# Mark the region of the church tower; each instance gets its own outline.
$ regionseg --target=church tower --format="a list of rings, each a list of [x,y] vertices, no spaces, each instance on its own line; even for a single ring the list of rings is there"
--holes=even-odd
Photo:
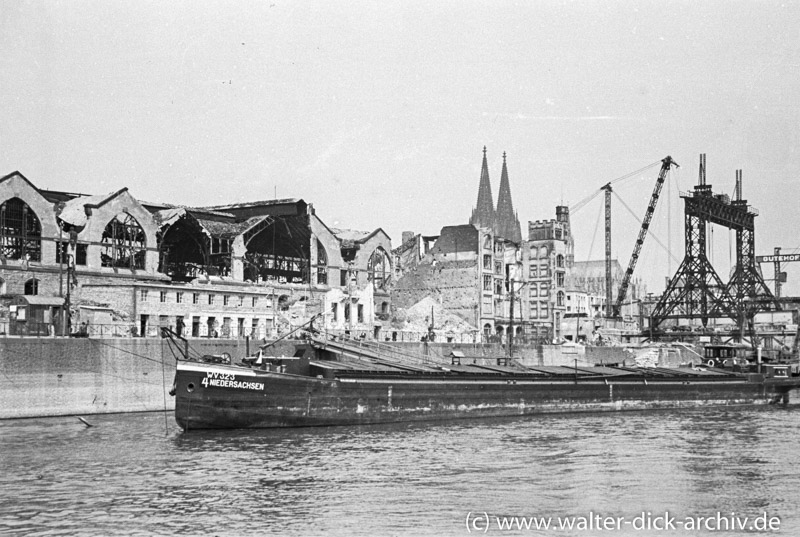
[[[479,227],[495,229],[495,212],[488,170],[486,151],[485,145],[483,151],[483,160],[477,201],[476,206],[473,210],[469,223]]]
[[[521,228],[517,215],[514,210],[511,195],[506,159],[506,154],[504,151],[503,156],[503,162],[497,208],[495,212],[495,234],[518,244],[522,241]]]

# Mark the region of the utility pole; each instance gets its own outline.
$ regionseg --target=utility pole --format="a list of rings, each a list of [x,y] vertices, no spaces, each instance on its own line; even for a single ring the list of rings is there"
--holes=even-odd
[[[510,274],[509,276],[510,298],[510,318],[508,338],[508,353],[510,360],[513,356],[512,352],[514,333],[514,308],[515,296],[514,281]]]

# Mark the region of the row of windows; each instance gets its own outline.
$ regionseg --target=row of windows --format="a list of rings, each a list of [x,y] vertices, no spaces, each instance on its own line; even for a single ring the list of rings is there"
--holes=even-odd
[[[356,314],[357,322],[362,324],[364,321],[364,308],[363,304],[357,304]],[[339,304],[334,302],[331,306],[332,320],[334,322],[338,322],[339,318]],[[344,322],[350,322],[351,318],[351,310],[353,309],[352,305],[344,304],[342,308],[344,312]]]
[[[543,263],[539,265],[533,264],[529,265],[529,278],[545,277],[549,277],[549,268],[547,263]]]
[[[217,295],[213,294],[206,295],[204,300],[202,293],[191,293],[191,303],[195,305],[206,303],[211,306],[217,303]],[[226,295],[222,295],[222,306],[244,306],[246,297],[243,295]],[[272,308],[272,300],[261,297],[251,296],[249,299],[249,306],[254,308],[259,306],[263,302],[264,307],[268,308]],[[189,298],[186,293],[180,291],[174,292],[174,303],[182,304]],[[159,291],[159,302],[163,303],[172,302],[171,292],[165,291]],[[146,289],[140,289],[140,302],[148,302],[150,298],[150,290]]]
[[[530,301],[530,318],[546,318],[549,316],[550,310],[549,304],[546,302],[540,302]],[[560,315],[559,311],[554,313],[557,315]],[[557,305],[563,305],[562,303]]]
[[[529,278],[546,278],[550,277],[550,273],[546,265],[542,264],[541,266],[531,265],[529,267]],[[561,287],[565,286],[565,273],[560,271],[555,272],[556,280],[556,286]]]
[[[502,261],[497,260],[493,261],[493,256],[489,254],[485,254],[483,257],[483,270],[490,271],[494,270],[494,274],[501,275],[503,270],[503,265]]]
[[[549,306],[547,302],[536,302],[532,301],[530,304],[530,318],[548,318],[549,314]]]
[[[533,259],[537,257],[540,259],[549,259],[549,251],[547,247],[538,248],[534,245],[531,245],[530,250],[530,257]],[[565,267],[565,258],[563,254],[557,254],[555,258],[555,262],[557,267]]]
[[[545,282],[538,285],[538,286],[534,283],[529,286],[529,295],[533,297],[539,296],[544,297],[548,297],[550,294],[550,288],[549,283]]]
[[[390,266],[388,260],[388,256],[383,255],[383,261],[375,260],[374,264],[371,259],[368,267],[367,276],[369,280],[373,282],[376,289],[385,289],[386,285],[391,279]],[[348,270],[342,269],[338,271],[340,276],[339,283],[340,287],[347,287],[351,282],[358,286],[359,274],[358,270]],[[326,267],[317,267],[317,285],[328,285],[328,271]]]
[[[260,337],[264,336],[269,328],[270,320],[253,318],[248,326],[245,318],[237,318],[223,317],[221,325],[214,316],[208,317],[203,323],[200,316],[193,316],[187,319],[183,316],[172,317],[164,315],[158,316],[158,325],[154,325],[156,317],[144,314],[140,318],[140,328],[143,334],[150,333],[159,327],[173,326],[178,335],[190,335],[194,337],[206,336],[211,337],[228,337],[243,336]]]
[[[550,296],[550,290],[544,287],[540,288],[537,293],[536,287],[532,287],[530,297],[537,297],[544,298]],[[565,303],[566,294],[563,290],[556,293],[556,306],[563,307]],[[533,304],[533,302],[530,303]]]

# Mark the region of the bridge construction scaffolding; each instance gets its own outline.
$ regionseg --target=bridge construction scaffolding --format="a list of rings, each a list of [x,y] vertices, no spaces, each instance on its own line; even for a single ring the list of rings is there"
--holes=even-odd
[[[711,185],[706,184],[705,169],[705,155],[701,154],[699,180],[693,192],[680,194],[685,203],[685,254],[684,259],[651,313],[651,329],[655,330],[667,319],[700,319],[705,329],[710,318],[730,318],[738,324],[742,335],[747,327],[752,334],[754,317],[758,312],[782,310],[780,302],[767,287],[756,265],[754,221],[759,212],[742,199],[742,179],[741,170],[736,170],[736,183],[733,201],[726,194],[714,194]],[[724,283],[713,267],[707,256],[706,236],[709,223],[736,231],[736,265],[729,282]]]

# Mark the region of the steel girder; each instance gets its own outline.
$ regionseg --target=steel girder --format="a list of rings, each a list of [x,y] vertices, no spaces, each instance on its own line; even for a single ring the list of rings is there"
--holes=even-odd
[[[730,202],[725,195],[713,195],[710,185],[697,185],[694,193],[681,195],[685,202],[685,257],[653,311],[651,324],[655,328],[666,319],[688,318],[700,319],[705,327],[709,318],[730,318],[740,324],[746,322],[751,325],[755,314],[761,311],[780,309],[780,305],[764,282],[755,264],[754,227],[755,211],[748,207],[745,200]],[[724,284],[706,256],[706,230],[709,223],[723,226],[736,231],[737,241],[737,253],[736,268],[729,283]]]

